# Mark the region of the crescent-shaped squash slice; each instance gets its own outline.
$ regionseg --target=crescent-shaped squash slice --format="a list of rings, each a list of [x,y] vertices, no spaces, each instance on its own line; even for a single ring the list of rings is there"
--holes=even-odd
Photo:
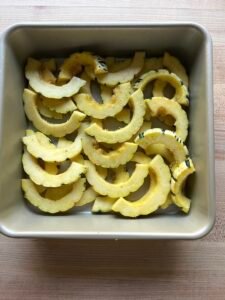
[[[50,135],[52,135],[56,137],[61,137],[73,132],[80,126],[80,122],[85,118],[84,114],[77,111],[74,111],[70,117],[67,121],[63,123],[57,124],[50,123],[43,119],[40,115],[37,108],[36,103],[38,99],[38,95],[32,91],[28,89],[25,89],[23,95],[24,105],[24,109],[26,114],[28,118],[33,124],[36,128],[45,134]]]
[[[134,76],[140,72],[144,64],[145,52],[136,52],[129,66],[123,69],[116,72],[109,72],[105,74],[99,75],[97,77],[99,83],[104,84],[110,86],[114,86],[120,83],[124,83],[133,80]]]
[[[171,115],[175,120],[174,126],[176,127],[176,135],[180,137],[183,141],[185,141],[187,137],[188,131],[187,132],[188,126],[188,120],[186,112],[183,110],[180,104],[173,100],[169,100],[168,98],[160,97],[154,97],[149,100],[145,100],[145,101],[148,106],[150,110],[151,116],[155,117],[159,115],[166,116]]]
[[[95,191],[92,187],[90,187],[86,189],[83,194],[81,198],[76,204],[76,206],[83,206],[94,201],[95,201],[96,198],[98,194]]]
[[[72,185],[72,191],[65,195],[65,196],[58,200],[52,200],[41,196],[38,192],[36,188],[34,183],[31,180],[27,179],[22,179],[22,188],[24,192],[25,196],[26,199],[34,206],[40,209],[41,211],[53,214],[61,212],[65,212],[74,207],[75,203],[79,201],[82,196],[85,189],[85,179],[81,178]]]
[[[134,171],[127,181],[120,183],[115,184],[113,183],[108,182],[98,174],[94,165],[89,161],[85,161],[85,165],[87,168],[86,178],[89,183],[94,189],[97,192],[101,195],[106,195],[113,198],[116,198],[121,196],[124,197],[137,190],[143,183],[145,178],[148,174],[148,165],[144,164],[137,164],[135,169]]]
[[[144,74],[140,77],[138,78],[134,84],[134,88],[136,89],[140,89],[144,90],[148,83],[153,82],[151,81],[159,79],[168,83],[172,85],[176,91],[174,97],[172,98],[175,102],[176,101],[182,105],[188,106],[189,102],[188,97],[189,99],[189,93],[186,86],[183,83],[179,77],[173,73],[170,73],[169,71],[162,69],[160,69],[156,71],[150,71]]]
[[[59,74],[59,80],[69,80],[81,70],[80,66],[90,66],[92,71],[93,69],[95,74],[103,74],[107,72],[108,71],[107,66],[103,58],[95,55],[90,52],[82,52],[78,53],[79,52],[72,54],[69,58],[65,59],[65,60],[60,69],[61,69],[60,73]]]
[[[38,61],[31,58],[29,58],[26,66],[25,75],[28,80],[29,80],[29,85],[37,92],[46,97],[51,98],[60,99],[64,97],[69,97],[77,93],[81,87],[85,85],[85,81],[77,77],[73,77],[69,82],[64,85],[60,86],[55,85],[47,82],[42,79],[40,75],[41,62]]]
[[[170,190],[170,181],[171,177],[169,168],[164,162],[161,156],[157,155],[149,164],[149,173],[151,178],[155,182],[151,188],[151,185],[147,193],[138,200],[133,202],[128,201],[121,197],[116,201],[112,207],[113,212],[118,212],[124,216],[133,218],[142,215],[147,215],[155,211],[166,201],[168,194]]]
[[[179,60],[175,57],[171,55],[167,52],[165,52],[163,58],[163,66],[165,67],[175,74],[183,81],[184,85],[186,85],[188,88],[188,81],[189,83],[188,77],[186,71],[184,67]]]
[[[65,98],[58,100],[59,99],[54,99],[50,98],[42,97],[42,101],[43,105],[47,107],[48,109],[57,113],[63,114],[67,114],[68,112],[72,112],[77,108],[75,104],[72,100],[71,98]]]
[[[145,104],[143,100],[143,94],[141,90],[138,90],[132,94],[129,100],[133,107],[133,115],[131,120],[129,124],[124,127],[114,131],[110,131],[102,128],[99,124],[94,123],[89,126],[91,127],[86,128],[85,131],[88,134],[95,137],[98,142],[103,142],[111,144],[116,143],[121,143],[130,139],[140,128],[142,126],[145,113]]]
[[[177,137],[175,133],[169,130],[165,130],[157,128],[153,128],[155,129],[150,129],[144,132],[139,134],[139,135],[135,140],[135,141],[138,145],[144,149],[153,144],[161,144],[165,145],[173,154],[175,162],[183,162],[188,154],[188,150],[181,139]]]
[[[95,139],[83,133],[82,138],[82,144],[84,153],[88,156],[89,160],[96,165],[103,166],[101,167],[108,168],[115,168],[119,166],[119,165],[126,164],[133,156],[136,151],[138,146],[136,144],[132,143],[126,142],[120,145],[117,149],[107,152],[103,149],[97,145]]]
[[[43,169],[42,169],[38,163],[37,159],[32,156],[31,156],[26,150],[23,155],[22,161],[24,169],[25,172],[29,175],[31,180],[36,184],[41,185],[47,187],[58,187],[64,184],[69,184],[74,182],[79,179],[81,174],[85,173],[86,169],[85,166],[74,162],[72,162],[68,169],[64,172],[60,174],[54,175],[47,172]]]
[[[92,212],[97,213],[106,213],[111,211],[112,209],[113,204],[115,203],[117,199],[108,197],[107,196],[105,197],[98,197],[96,198],[92,207]]]
[[[45,161],[50,162],[61,162],[74,157],[80,153],[82,149],[82,147],[81,138],[79,134],[78,135],[73,142],[68,141],[68,146],[63,146],[62,148],[62,144],[61,140],[65,143],[64,139],[62,138],[58,140],[58,145],[56,146],[52,144],[49,138],[43,134],[39,132],[38,134],[37,132],[30,135],[23,137],[23,142],[27,147],[27,151],[35,157],[40,158]],[[48,139],[50,145],[52,145],[51,150],[50,148],[46,148],[46,142],[44,143],[42,142],[42,138],[39,137],[44,136]]]
[[[123,107],[128,103],[131,91],[131,87],[130,83],[119,84],[113,91],[114,92],[112,97],[111,100],[106,103],[101,104],[95,101],[91,95],[83,93],[78,94],[74,96],[74,100],[75,100],[79,109],[87,115],[95,118],[102,119],[115,115],[122,110]]]
[[[189,175],[195,172],[195,168],[193,163],[191,159],[189,158],[179,164],[172,172],[171,189],[171,191],[173,203],[180,207],[183,212],[188,213],[190,209],[190,203],[191,203],[190,199],[186,197],[183,193],[183,189],[186,180]]]

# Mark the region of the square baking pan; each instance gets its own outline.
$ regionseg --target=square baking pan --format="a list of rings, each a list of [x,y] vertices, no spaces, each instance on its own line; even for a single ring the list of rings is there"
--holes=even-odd
[[[83,238],[94,238],[175,239],[194,239],[202,237],[210,231],[215,221],[214,158],[213,105],[212,60],[212,44],[210,36],[204,28],[198,24],[186,23],[118,24],[20,24],[10,27],[0,36],[0,119],[1,123],[0,132],[0,231],[4,234],[12,237]],[[21,138],[24,134],[27,124],[23,108],[22,93],[26,84],[24,76],[24,67],[26,60],[29,56],[40,58],[56,57],[61,58],[81,49],[90,50],[101,55],[128,57],[133,55],[134,51],[143,50],[150,56],[161,56],[165,50],[179,57],[187,69],[190,79],[190,99],[189,118],[190,122],[188,146],[197,171],[189,185],[188,195],[192,200],[191,209],[189,215],[177,214],[161,214],[135,219],[125,219],[109,214],[101,215],[91,214],[89,208],[79,210],[75,210],[68,214],[52,216],[35,212],[25,202],[21,188],[21,179],[23,175],[21,160],[22,150]]]

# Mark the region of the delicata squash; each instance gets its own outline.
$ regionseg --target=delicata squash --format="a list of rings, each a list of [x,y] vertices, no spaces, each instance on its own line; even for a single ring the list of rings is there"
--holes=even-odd
[[[97,145],[97,143],[94,138],[91,137],[86,134],[82,134],[82,144],[84,153],[88,156],[89,160],[95,164],[101,166],[105,168],[115,168],[122,164],[126,164],[132,157],[136,151],[138,146],[136,144],[132,143],[126,142],[117,147],[117,149],[107,152],[103,149]]]
[[[145,149],[149,146],[153,144],[162,144],[166,146],[168,150],[170,150],[172,153],[176,162],[181,162],[185,160],[186,156],[188,156],[188,150],[181,139],[177,137],[175,133],[169,130],[165,130],[158,128],[153,128],[155,129],[150,129],[144,132],[139,134],[139,135],[135,140],[135,141],[141,148]]]
[[[85,81],[77,77],[73,77],[69,82],[64,85],[60,86],[55,85],[45,81],[41,78],[40,74],[41,62],[31,58],[29,58],[26,67],[25,73],[26,77],[29,81],[29,85],[37,92],[41,94],[46,97],[51,98],[59,99],[65,97],[69,97],[77,93],[82,86],[85,85]]]
[[[190,203],[191,203],[190,199],[185,196],[183,192],[183,188],[186,180],[189,175],[195,172],[195,168],[193,163],[191,159],[187,158],[186,160],[180,163],[177,167],[173,168],[172,172],[171,189],[171,195],[173,203],[180,207],[183,212],[188,213],[190,209]]]
[[[95,101],[91,95],[83,93],[77,94],[74,98],[79,109],[87,115],[95,118],[102,119],[106,118],[107,117],[113,116],[120,112],[124,106],[128,103],[131,92],[131,87],[130,83],[119,84],[114,90],[110,101],[107,101],[107,103],[102,103],[102,104]]]
[[[38,111],[36,104],[37,98],[38,100],[38,95],[32,91],[28,89],[25,89],[23,95],[24,105],[24,109],[27,117],[33,124],[36,128],[45,134],[50,135],[52,135],[56,137],[62,137],[74,131],[80,126],[80,122],[85,118],[85,116],[82,112],[74,111],[70,117],[66,122],[58,124],[49,123],[41,117]]]
[[[99,75],[98,74],[97,79],[100,84],[104,84],[110,86],[114,86],[120,83],[124,83],[133,80],[134,76],[140,72],[144,64],[145,52],[136,52],[129,66],[123,69],[116,72],[109,72],[105,74]]]
[[[107,72],[108,71],[107,66],[103,58],[99,56],[95,55],[90,52],[89,52],[83,51],[85,52],[77,52],[71,55],[69,58],[65,59],[65,60],[60,69],[61,69],[60,73],[59,74],[59,80],[65,80],[65,81],[69,80],[75,75],[81,71],[81,66],[90,66],[92,70],[93,70],[95,74],[103,74]]]
[[[91,124],[88,128],[85,129],[85,132],[90,135],[95,137],[98,142],[103,142],[111,144],[116,143],[121,143],[130,139],[140,128],[142,126],[145,112],[145,104],[143,100],[143,94],[141,90],[137,90],[137,91],[133,93],[130,97],[130,101],[132,106],[133,106],[133,115],[131,120],[129,124],[122,128],[118,129],[114,131],[110,131],[102,128],[99,124],[95,123]]]
[[[52,144],[50,139],[42,133],[40,132],[33,132],[33,134],[30,134],[24,137],[23,138],[23,142],[27,147],[27,151],[35,157],[40,158],[45,161],[52,162],[61,162],[74,157],[80,153],[82,149],[82,147],[81,138],[79,134],[77,136],[74,141],[75,142],[68,143],[70,144],[63,147],[62,148],[62,139],[65,145],[65,139],[63,139],[64,138],[58,139],[58,144],[56,145]],[[45,140],[43,144],[43,141],[43,137],[45,137]],[[49,150],[49,146],[51,147]],[[46,146],[47,143],[47,148]]]
[[[155,211],[162,205],[166,202],[170,189],[170,181],[171,177],[169,168],[164,162],[161,156],[157,155],[149,164],[149,174],[151,178],[151,183],[153,180],[153,184],[151,184],[149,189],[144,196],[142,196],[138,201],[131,202],[121,197],[113,204],[112,209],[114,212],[118,212],[124,216],[133,218],[142,215],[147,215]]]
[[[54,175],[47,172],[39,165],[37,160],[26,151],[25,151],[23,155],[22,161],[24,170],[35,184],[40,185],[47,187],[58,187],[64,184],[69,184],[74,182],[80,178],[81,174],[86,172],[86,167],[83,165],[79,164],[75,162],[72,162],[68,169],[64,172],[59,174]]]
[[[41,211],[53,214],[61,212],[65,212],[74,207],[75,203],[79,201],[81,198],[84,192],[85,188],[85,180],[84,178],[80,178],[74,183],[73,183],[71,192],[70,192],[58,200],[52,200],[40,195],[37,190],[35,184],[29,179],[22,179],[22,190],[23,188],[25,198],[33,205],[41,210]]]
[[[189,104],[189,93],[187,88],[183,83],[178,76],[164,69],[160,69],[155,71],[150,71],[144,74],[135,81],[134,85],[134,89],[140,89],[144,90],[148,83],[152,82],[154,80],[159,79],[163,81],[165,81],[172,85],[175,89],[176,91],[174,96],[172,99],[182,105],[188,106]]]
[[[146,100],[145,101],[149,108],[152,117],[155,117],[159,115],[165,116],[164,117],[169,115],[172,116],[175,120],[174,126],[176,127],[176,135],[182,139],[184,141],[185,141],[188,133],[187,131],[188,125],[188,121],[186,112],[183,110],[180,104],[173,100],[170,100],[164,97],[153,97],[153,98]]]
[[[93,189],[101,195],[106,195],[113,198],[120,197],[123,195],[122,197],[124,197],[137,190],[143,183],[145,178],[148,174],[148,165],[146,164],[137,164],[135,169],[134,171],[127,181],[119,183],[114,184],[107,181],[98,174],[94,165],[89,161],[85,161],[85,165],[87,168],[86,178],[89,183],[93,188]]]

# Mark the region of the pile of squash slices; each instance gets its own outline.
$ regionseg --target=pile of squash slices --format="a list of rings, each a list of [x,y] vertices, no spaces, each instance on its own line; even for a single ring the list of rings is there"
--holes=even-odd
[[[185,194],[185,185],[187,177],[196,171],[185,144],[188,134],[188,119],[185,109],[189,106],[188,78],[185,68],[177,58],[166,52],[162,57],[146,58],[145,52],[136,52],[132,58],[101,57],[89,52],[76,52],[59,64],[55,59],[41,60],[29,58],[26,65],[25,74],[28,84],[23,93],[24,109],[29,122],[29,126],[23,139],[24,149],[22,160],[26,178],[22,179],[22,188],[26,199],[34,206],[44,212],[52,214],[64,212],[76,207],[92,203],[92,212],[113,213],[132,218],[153,213],[160,209],[160,213],[173,204],[185,213],[189,213],[191,201]]]

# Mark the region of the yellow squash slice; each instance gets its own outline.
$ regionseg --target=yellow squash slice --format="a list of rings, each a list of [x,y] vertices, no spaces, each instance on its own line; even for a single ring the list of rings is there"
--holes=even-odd
[[[70,159],[74,157],[80,153],[82,149],[81,137],[79,135],[75,138],[74,143],[62,138],[58,140],[58,144],[56,147],[55,145],[51,143],[50,138],[49,140],[48,137],[41,133],[36,132],[30,135],[23,137],[23,142],[27,147],[27,151],[35,157],[40,158],[45,161],[50,162],[61,162],[67,159]],[[43,140],[43,136],[47,139],[48,139],[48,142],[42,142]],[[51,145],[51,149],[50,150],[48,146],[46,149],[46,144]],[[62,142],[64,142],[64,145],[62,147]]]
[[[135,140],[135,141],[138,145],[144,149],[148,148],[150,145],[157,144],[162,144],[166,146],[173,154],[174,158],[176,162],[183,162],[188,154],[188,150],[181,139],[173,132],[169,130],[165,130],[157,128],[153,128],[155,129],[150,129],[144,132],[139,134],[139,135]]]
[[[79,201],[82,196],[85,189],[85,179],[81,178],[72,185],[72,191],[65,195],[65,196],[58,200],[52,200],[41,196],[38,192],[36,188],[34,183],[31,180],[27,179],[22,179],[22,188],[24,192],[25,196],[26,199],[33,205],[41,210],[41,211],[46,212],[53,214],[61,212],[65,212],[74,207],[75,203]]]
[[[76,204],[76,206],[83,206],[94,201],[95,201],[96,198],[98,194],[95,191],[92,187],[90,187],[86,189],[83,194],[81,198]]]
[[[27,89],[25,89],[23,95],[24,105],[24,109],[26,114],[28,118],[33,124],[36,128],[45,134],[50,135],[52,135],[56,137],[61,137],[73,132],[80,126],[80,122],[85,118],[84,114],[77,111],[74,111],[70,117],[66,122],[60,124],[56,124],[50,123],[43,119],[41,117],[39,113],[37,108],[36,103],[38,99],[38,95],[32,91]]]
[[[131,87],[130,83],[125,83],[120,85],[119,85],[114,89],[114,93],[111,99],[111,100],[106,103],[101,104],[95,101],[91,95],[83,93],[75,95],[74,97],[74,101],[75,100],[79,109],[80,110],[86,114],[86,115],[94,117],[94,118],[103,119],[107,117],[116,115],[117,113],[121,111],[124,106],[128,103],[131,91]]]
[[[72,100],[71,98],[65,98],[58,100],[59,99],[54,99],[50,98],[42,97],[42,102],[44,106],[48,108],[48,109],[57,113],[63,114],[67,114],[68,112],[72,112],[77,108],[75,104]]]
[[[174,126],[176,127],[176,135],[180,137],[183,141],[185,141],[188,133],[187,128],[188,130],[188,121],[186,112],[183,110],[180,104],[173,100],[170,100],[166,98],[162,97],[154,97],[149,100],[145,101],[149,108],[152,116],[155,117],[159,115],[164,116],[168,116],[168,115],[172,116],[175,120]]]
[[[162,69],[155,71],[150,71],[144,74],[139,78],[138,78],[134,84],[134,88],[136,89],[140,89],[144,90],[148,83],[152,82],[154,80],[159,79],[166,82],[170,84],[174,87],[176,91],[174,96],[172,99],[183,105],[187,106],[189,103],[189,94],[187,88],[183,83],[178,76],[173,73],[169,73],[169,71]]]
[[[136,52],[133,59],[128,67],[125,68],[116,72],[108,72],[108,73],[97,76],[98,82],[109,86],[114,86],[120,83],[124,83],[133,80],[134,76],[140,72],[144,64],[145,52]]]
[[[95,164],[101,166],[105,168],[115,168],[119,166],[119,165],[126,164],[133,156],[137,149],[137,145],[133,143],[126,142],[120,145],[117,149],[107,152],[103,149],[97,145],[95,139],[83,133],[82,138],[82,144],[84,153],[88,156],[89,160]]]
[[[58,187],[64,184],[69,184],[74,182],[79,179],[82,173],[85,173],[86,169],[85,166],[74,162],[72,162],[68,169],[64,172],[60,174],[55,175],[48,173],[43,169],[42,169],[38,163],[37,159],[32,156],[26,151],[25,151],[22,159],[24,170],[30,177],[31,180],[36,184],[41,185],[47,187]]]
[[[75,75],[80,72],[81,68],[81,66],[89,66],[92,68],[90,69],[94,71],[94,74],[103,74],[107,72],[108,71],[107,66],[103,58],[95,55],[90,52],[84,52],[78,53],[79,52],[72,54],[69,58],[65,60],[61,67],[61,70],[59,74],[59,80],[64,81],[69,80]]]
[[[133,107],[133,116],[129,124],[124,127],[114,131],[110,131],[102,128],[99,124],[94,123],[89,127],[85,129],[85,132],[90,135],[95,137],[98,142],[113,143],[121,143],[130,139],[140,128],[142,126],[145,112],[145,104],[143,100],[143,94],[141,90],[137,90],[136,92],[132,94],[129,101]]]
[[[137,164],[135,169],[134,171],[127,181],[120,183],[115,184],[113,183],[108,182],[98,174],[94,165],[89,161],[85,161],[85,165],[87,168],[86,178],[89,183],[94,189],[97,192],[101,195],[105,196],[106,195],[113,198],[120,197],[120,196],[124,197],[137,190],[143,183],[145,178],[148,174],[148,165],[144,164]]]
[[[96,198],[92,207],[92,212],[97,213],[106,213],[111,211],[112,209],[113,204],[115,203],[117,199],[108,197],[107,196],[105,197],[98,197]]]
[[[115,203],[112,207],[113,212],[118,212],[124,216],[133,218],[142,215],[147,215],[155,211],[162,205],[166,202],[168,194],[170,190],[170,181],[171,177],[169,168],[164,162],[161,156],[157,155],[151,162],[149,165],[149,174],[151,178],[155,183],[149,189],[144,196],[142,196],[138,201],[131,202],[121,197]]]
[[[188,77],[186,71],[184,67],[179,60],[175,57],[171,55],[167,52],[165,52],[163,58],[163,66],[165,67],[178,76],[183,82],[186,87],[188,87],[188,81],[189,83]]]
[[[172,172],[171,189],[172,199],[175,204],[179,207],[180,207],[183,212],[188,213],[190,209],[190,203],[191,203],[190,199],[186,197],[183,193],[183,189],[186,180],[189,175],[195,172],[195,168],[193,163],[191,159],[189,158],[179,164]]]
[[[64,97],[69,97],[77,93],[81,87],[85,85],[85,81],[77,77],[73,77],[69,82],[64,85],[60,86],[55,85],[47,82],[42,79],[40,75],[41,62],[38,61],[31,58],[29,58],[26,67],[25,73],[26,77],[29,81],[29,85],[37,92],[46,97],[51,98],[60,99]]]

